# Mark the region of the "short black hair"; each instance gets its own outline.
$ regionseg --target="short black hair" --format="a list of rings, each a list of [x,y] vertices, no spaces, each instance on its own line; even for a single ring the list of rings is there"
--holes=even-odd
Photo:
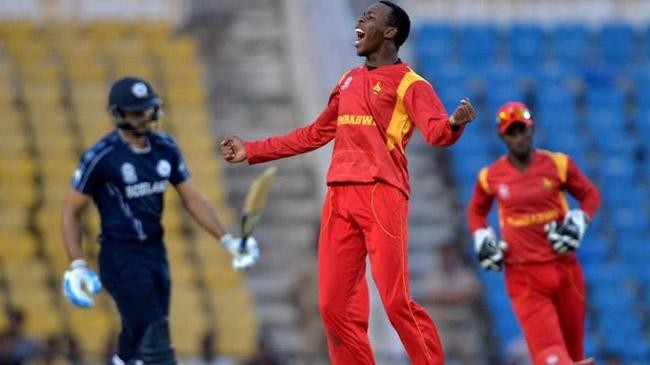
[[[398,49],[406,40],[410,32],[410,19],[407,13],[401,7],[390,1],[386,0],[381,0],[379,2],[390,7],[392,10],[388,17],[388,25],[397,28],[397,33],[394,39],[395,44]]]

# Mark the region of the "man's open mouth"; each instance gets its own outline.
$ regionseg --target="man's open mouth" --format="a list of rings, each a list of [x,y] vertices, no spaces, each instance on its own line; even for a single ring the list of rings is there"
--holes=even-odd
[[[356,38],[355,45],[358,45],[363,38],[365,37],[365,33],[362,29],[358,28],[355,29],[356,34]]]

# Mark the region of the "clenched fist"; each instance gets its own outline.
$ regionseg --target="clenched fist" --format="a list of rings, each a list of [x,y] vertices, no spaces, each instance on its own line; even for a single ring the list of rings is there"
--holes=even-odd
[[[473,106],[467,97],[460,100],[460,104],[455,110],[450,117],[449,120],[452,127],[460,127],[470,122],[476,118],[477,114]]]
[[[220,143],[220,151],[223,158],[225,160],[232,163],[236,163],[244,161],[246,158],[245,144],[241,138],[237,136],[226,136]]]

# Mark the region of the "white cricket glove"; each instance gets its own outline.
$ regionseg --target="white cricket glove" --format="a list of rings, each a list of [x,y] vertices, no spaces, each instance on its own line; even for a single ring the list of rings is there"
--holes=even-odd
[[[89,308],[95,304],[92,296],[100,292],[102,286],[98,275],[87,267],[86,261],[82,259],[78,259],[71,262],[70,269],[65,272],[63,278],[63,292],[67,299],[73,304],[80,307]]]
[[[503,268],[504,258],[503,252],[507,249],[507,245],[505,241],[498,240],[494,231],[491,227],[477,229],[474,233],[474,248],[477,255],[480,267],[486,270],[499,271]]]
[[[580,246],[581,241],[586,231],[589,221],[588,216],[581,209],[574,209],[569,211],[568,211],[564,218],[563,222],[551,221],[544,226],[544,229],[547,235],[547,238],[556,252],[562,254],[569,252],[576,251]]]
[[[243,252],[241,250],[241,238],[232,236],[231,234],[226,234],[221,239],[222,244],[232,256],[232,265],[235,270],[243,270],[248,269],[256,264],[259,258],[259,250],[257,242],[254,237],[250,236],[247,238],[245,248]]]

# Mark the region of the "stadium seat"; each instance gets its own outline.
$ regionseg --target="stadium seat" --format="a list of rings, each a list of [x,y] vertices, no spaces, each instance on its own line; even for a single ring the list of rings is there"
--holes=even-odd
[[[459,33],[459,39],[463,40],[459,44],[459,59],[465,66],[471,69],[481,68],[484,66],[491,65],[497,61],[499,41],[499,33],[495,26],[488,25],[469,24],[461,26]]]
[[[577,69],[583,66],[587,63],[589,55],[589,33],[585,25],[578,24],[562,24],[554,27],[552,31],[552,46],[555,61],[562,65],[562,67],[569,69]]]
[[[598,53],[601,63],[622,67],[634,62],[638,55],[637,40],[636,35],[633,29],[629,24],[621,23],[607,23],[600,28],[598,33],[597,42]]]
[[[545,34],[540,25],[517,23],[510,26],[507,34],[509,53],[511,63],[516,63],[526,68],[537,67],[544,63],[548,54]]]
[[[454,54],[455,49],[454,40],[454,30],[450,25],[435,23],[427,23],[420,27],[416,30],[415,45],[417,57],[417,62],[424,70],[429,64],[432,68],[446,60],[455,59]]]

